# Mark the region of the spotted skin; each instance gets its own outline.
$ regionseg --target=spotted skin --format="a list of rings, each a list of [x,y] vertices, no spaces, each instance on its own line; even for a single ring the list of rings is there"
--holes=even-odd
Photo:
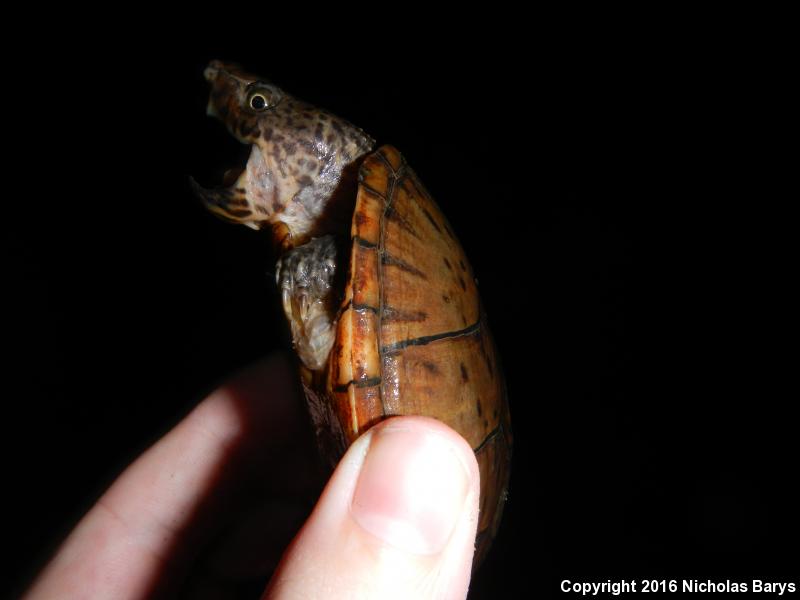
[[[245,170],[232,173],[230,185],[210,190],[192,184],[207,207],[221,218],[258,228],[268,227],[283,258],[277,270],[286,305],[332,302],[332,350],[320,361],[303,360],[301,374],[311,416],[324,452],[335,464],[349,445],[374,423],[393,415],[428,415],[454,427],[473,447],[482,477],[476,556],[476,563],[483,558],[498,527],[508,485],[512,439],[505,385],[470,265],[446,218],[397,150],[387,145],[372,153],[373,140],[354,125],[293,98],[269,82],[246,73],[237,66],[214,61],[204,73],[212,87],[208,111],[222,120],[234,136],[253,147]],[[337,235],[346,239],[350,242],[335,268],[347,270],[337,297],[296,298],[297,287],[282,274],[281,264],[288,264],[324,236]],[[291,324],[295,326],[293,311],[286,311]]]
[[[209,210],[226,220],[248,225],[256,229],[271,227],[279,249],[285,250],[302,244],[314,237],[346,229],[350,223],[357,161],[374,147],[374,141],[360,129],[333,115],[295,98],[268,81],[246,72],[236,65],[214,60],[203,73],[212,87],[207,112],[220,119],[240,142],[253,145],[247,165],[231,185],[207,190],[192,180],[192,186]],[[264,98],[265,108],[253,108],[253,98]]]

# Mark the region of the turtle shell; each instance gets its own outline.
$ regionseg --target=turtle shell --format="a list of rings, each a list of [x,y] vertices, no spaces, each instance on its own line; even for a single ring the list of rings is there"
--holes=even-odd
[[[480,468],[481,492],[476,561],[485,553],[500,521],[509,477],[512,439],[504,379],[470,265],[446,218],[397,150],[386,145],[365,158],[360,168],[358,192],[352,220],[350,265],[324,390],[316,390],[328,397],[334,426],[345,447],[373,424],[391,415],[425,415],[441,420],[459,432],[473,447]]]

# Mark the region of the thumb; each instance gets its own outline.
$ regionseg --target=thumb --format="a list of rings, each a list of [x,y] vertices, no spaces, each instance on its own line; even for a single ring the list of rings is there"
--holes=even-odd
[[[468,589],[478,514],[479,470],[472,449],[460,435],[439,421],[423,417],[394,417],[376,425],[354,442],[340,462],[311,515],[286,552],[265,594],[265,598],[455,598],[465,598]]]

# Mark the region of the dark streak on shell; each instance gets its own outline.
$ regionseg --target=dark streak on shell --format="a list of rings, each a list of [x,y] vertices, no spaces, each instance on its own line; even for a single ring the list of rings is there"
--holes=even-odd
[[[382,320],[389,322],[396,322],[400,321],[405,322],[421,322],[427,320],[427,312],[420,310],[411,312],[407,311],[402,311],[390,306],[383,306]]]
[[[382,265],[395,266],[408,273],[426,280],[428,279],[424,273],[415,267],[398,258],[388,254],[389,253],[384,253],[381,258]]]
[[[421,363],[424,368],[432,374],[437,374],[440,372],[437,366],[433,363],[429,361],[424,361]]]
[[[436,231],[441,233],[441,229],[440,228],[430,213],[426,208],[422,207],[422,210],[429,221]]]

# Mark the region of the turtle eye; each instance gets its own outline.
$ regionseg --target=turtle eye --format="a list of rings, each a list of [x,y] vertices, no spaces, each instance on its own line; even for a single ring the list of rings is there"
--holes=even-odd
[[[250,101],[250,106],[255,110],[263,110],[268,106],[268,102],[264,95],[256,93],[251,96]]]
[[[258,87],[248,92],[247,99],[247,104],[249,108],[257,112],[262,112],[275,106],[278,102],[280,98],[276,92],[268,88]]]

